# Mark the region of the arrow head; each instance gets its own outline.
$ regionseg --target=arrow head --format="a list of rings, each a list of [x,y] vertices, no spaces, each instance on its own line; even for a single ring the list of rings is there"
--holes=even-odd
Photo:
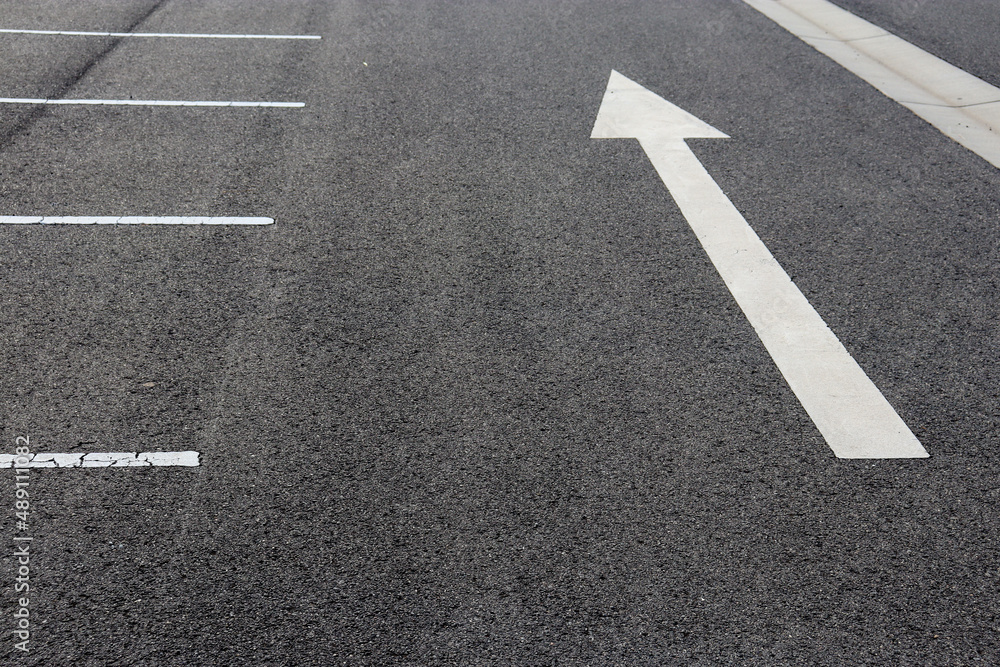
[[[729,138],[725,134],[617,72],[613,70],[590,138],[631,138],[669,142],[681,141],[687,138]]]

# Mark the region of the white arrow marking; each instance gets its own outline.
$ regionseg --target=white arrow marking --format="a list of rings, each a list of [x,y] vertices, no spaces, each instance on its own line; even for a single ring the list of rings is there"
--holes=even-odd
[[[924,458],[928,453],[776,261],[770,252],[686,145],[685,138],[724,138],[728,136],[613,70],[592,133],[592,138],[636,138],[784,377],[836,456],[840,458]]]
[[[40,453],[32,454],[27,457],[6,454],[0,455],[0,468],[56,468],[121,467],[149,467],[153,466],[164,467],[196,467],[200,465],[200,453],[193,451],[184,451],[180,452],[146,452],[142,453],[130,452],[90,453]]]

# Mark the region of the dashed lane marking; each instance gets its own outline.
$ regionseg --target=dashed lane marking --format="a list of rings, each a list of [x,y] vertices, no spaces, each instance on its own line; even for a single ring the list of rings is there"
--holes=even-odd
[[[192,38],[213,39],[250,39],[273,40],[319,40],[322,36],[314,35],[270,35],[248,34],[213,34],[191,33],[133,33],[111,32],[76,31],[39,30],[31,29],[0,29],[0,33],[13,34],[75,36],[128,37]]]
[[[274,219],[266,217],[202,217],[180,216],[0,216],[0,224],[33,224],[56,225],[213,225],[267,225],[274,224]]]
[[[107,105],[140,106],[202,107],[261,107],[302,108],[306,104],[297,102],[263,102],[241,101],[196,101],[174,100],[145,100],[71,99],[15,98],[0,98],[0,103],[7,104],[62,105]]]
[[[0,455],[0,468],[95,468],[120,467],[200,467],[200,453],[195,451],[181,451],[179,452],[145,452],[71,453],[38,453],[31,455],[27,462],[23,462],[23,456],[4,454]]]

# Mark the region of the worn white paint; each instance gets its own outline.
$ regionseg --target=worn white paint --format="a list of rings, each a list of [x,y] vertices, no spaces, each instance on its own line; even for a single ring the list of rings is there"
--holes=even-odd
[[[274,223],[274,219],[267,217],[213,217],[191,216],[0,216],[0,224],[82,225],[269,225]]]
[[[592,134],[592,138],[633,138],[637,139],[785,379],[838,458],[916,458],[929,456],[921,444],[829,328],[687,146],[685,138],[727,136],[617,72],[612,72]]]
[[[77,36],[126,37],[192,38],[225,39],[253,39],[276,40],[319,40],[322,36],[310,35],[284,35],[230,34],[186,33],[133,33],[82,31],[68,31],[25,29],[0,29],[0,33],[38,35]]]
[[[0,455],[0,468],[56,468],[131,467],[196,467],[200,465],[200,453],[193,451],[182,451],[180,452],[147,452],[71,453],[40,453],[32,454],[27,462],[20,461],[21,456],[7,454]]]
[[[958,143],[975,152],[995,166],[1000,167],[1000,89],[974,76],[825,0],[743,0],[750,5],[816,49],[912,111]]]
[[[195,101],[173,100],[136,100],[132,99],[124,100],[102,99],[54,99],[32,98],[0,98],[1,104],[63,105],[99,105],[186,107],[266,107],[289,108],[302,108],[306,104],[295,102],[259,102],[237,101]]]

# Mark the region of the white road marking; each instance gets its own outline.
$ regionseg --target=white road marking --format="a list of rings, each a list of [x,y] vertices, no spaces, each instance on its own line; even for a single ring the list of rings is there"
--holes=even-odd
[[[1000,89],[825,0],[743,0],[811,46],[872,85],[882,93],[906,107],[955,141],[976,153],[995,166],[1000,168]]]
[[[222,39],[253,39],[276,40],[319,40],[322,36],[312,35],[269,35],[247,34],[214,34],[192,33],[133,33],[111,32],[38,30],[29,29],[0,29],[0,33],[14,34],[80,36],[123,37],[150,37],[173,38],[199,38]]]
[[[592,133],[592,138],[632,138],[636,137],[738,303],[791,388],[838,458],[923,458],[929,454],[829,328],[687,146],[685,138],[724,138],[728,136],[613,70]]]
[[[266,217],[203,217],[181,216],[0,216],[0,224],[91,225],[95,224],[102,225],[267,225],[274,224],[274,219]]]
[[[295,102],[257,102],[235,101],[193,101],[171,100],[135,100],[73,99],[14,98],[0,98],[0,103],[7,104],[62,105],[113,105],[136,106],[167,106],[190,107],[265,107],[302,108],[306,104]]]
[[[31,455],[28,463],[17,463],[19,456],[7,454],[0,455],[0,468],[74,468],[105,467],[200,467],[200,453],[193,451],[182,451],[180,452],[146,452],[142,453],[130,452],[90,453],[38,453]]]

